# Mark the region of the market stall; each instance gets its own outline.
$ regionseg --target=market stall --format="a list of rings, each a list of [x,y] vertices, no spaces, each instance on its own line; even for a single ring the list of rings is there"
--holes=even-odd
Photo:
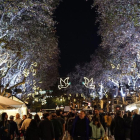
[[[132,111],[137,110],[138,114],[140,114],[140,101],[137,102],[132,104],[127,105],[126,107],[126,111]]]
[[[8,116],[12,115],[15,116],[17,112],[18,113],[19,113],[22,118],[23,115],[27,115],[27,109],[26,104],[19,99],[14,96],[9,98],[1,96],[0,97],[0,115],[2,112],[6,112],[8,115]]]

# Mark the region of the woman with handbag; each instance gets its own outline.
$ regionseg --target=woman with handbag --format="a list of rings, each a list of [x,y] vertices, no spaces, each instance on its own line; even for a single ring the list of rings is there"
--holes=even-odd
[[[91,139],[94,140],[102,140],[104,138],[105,132],[104,128],[103,127],[100,122],[99,118],[94,118],[96,119],[92,119],[94,120],[89,124],[92,130],[92,135]]]

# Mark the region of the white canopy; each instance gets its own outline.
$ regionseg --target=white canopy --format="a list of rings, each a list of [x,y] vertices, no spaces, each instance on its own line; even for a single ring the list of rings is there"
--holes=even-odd
[[[15,107],[13,107],[8,105],[4,105],[0,103],[0,109],[11,109]]]
[[[24,104],[23,103],[15,101],[6,97],[0,96],[0,105],[5,105],[15,107],[20,107]]]

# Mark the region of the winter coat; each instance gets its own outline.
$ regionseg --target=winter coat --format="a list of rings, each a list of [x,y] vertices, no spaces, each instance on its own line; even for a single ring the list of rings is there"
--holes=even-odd
[[[132,124],[132,118],[128,117],[124,120],[125,122],[125,138],[131,138],[131,134]]]
[[[102,125],[106,133],[106,125],[104,117],[102,114],[99,114],[99,118]],[[93,118],[93,120],[98,116],[94,115]]]
[[[74,137],[74,138],[79,136],[83,137],[87,140],[89,140],[90,132],[89,120],[85,117],[85,118],[81,120],[79,117],[80,116],[77,116],[74,121],[72,128],[72,137]],[[80,132],[81,134],[80,135],[76,132],[79,132],[79,127],[80,129],[82,124],[82,129],[85,129],[84,132]],[[84,122],[84,127],[83,124],[78,123],[81,121]]]
[[[3,122],[2,120],[0,123],[0,133],[1,131],[0,136],[1,140],[9,140],[10,138],[11,133],[12,135],[11,130],[11,126],[9,121]],[[5,132],[5,129],[8,129],[8,132]]]
[[[28,127],[26,131],[26,139],[24,140],[40,140],[39,137],[39,132],[40,132],[38,128],[34,128]]]
[[[47,140],[51,140],[55,138],[53,125],[51,121],[46,118],[47,119],[42,120],[39,125],[41,139]]]
[[[62,125],[60,121],[56,119],[52,119],[51,121],[53,125],[54,129],[55,137],[58,138],[61,136],[62,136],[63,132],[62,127]]]
[[[133,119],[132,126],[132,135],[131,140],[140,140],[140,115],[135,115]]]
[[[107,126],[110,126],[112,121],[112,117],[111,116],[107,116]]]
[[[105,134],[105,131],[102,125],[98,128],[97,126],[93,124],[93,120],[89,125],[91,126],[92,130],[92,136],[91,137],[95,139],[100,139],[102,137],[103,138]]]
[[[19,135],[19,133],[18,128],[16,122],[12,121],[9,121],[11,128],[10,126],[11,131],[10,129],[12,135],[14,136],[15,131],[17,136]]]
[[[125,137],[125,126],[124,119],[119,116],[115,117],[117,118],[113,118],[115,119],[112,121],[110,129],[111,129],[111,134],[117,137],[122,137],[120,138]]]
[[[75,119],[75,117],[72,117],[68,119],[67,126],[68,131],[71,135],[73,123]]]

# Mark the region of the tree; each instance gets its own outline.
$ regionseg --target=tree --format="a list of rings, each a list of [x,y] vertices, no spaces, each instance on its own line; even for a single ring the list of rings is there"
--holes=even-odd
[[[32,0],[20,1],[19,0],[11,1],[0,1],[0,41],[1,51],[0,56],[5,59],[4,64],[1,64],[1,70],[5,69],[5,73],[1,79],[2,84],[4,85],[4,89],[11,88],[11,89],[17,87],[21,88],[22,83],[27,89],[23,88],[26,93],[33,92],[35,88],[48,88],[54,84],[58,75],[57,66],[58,68],[58,59],[59,51],[57,45],[57,38],[55,35],[55,29],[54,27],[55,23],[52,16],[55,9],[59,2],[59,0],[49,0],[51,1],[45,0]],[[5,68],[9,63],[11,61],[11,67]],[[33,81],[37,81],[35,86]],[[8,52],[5,54],[2,52]],[[8,57],[5,57],[7,53]],[[10,77],[10,79],[7,78]],[[29,85],[30,82],[30,87]]]

